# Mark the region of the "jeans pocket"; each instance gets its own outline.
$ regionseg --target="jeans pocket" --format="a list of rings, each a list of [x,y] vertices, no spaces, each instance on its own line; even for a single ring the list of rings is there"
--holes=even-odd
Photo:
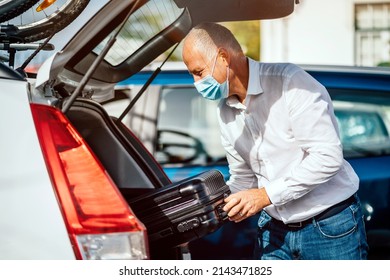
[[[356,202],[339,213],[332,216],[323,220],[316,221],[316,225],[321,235],[328,238],[339,238],[350,234],[356,230],[358,226],[358,221],[357,217],[359,213],[359,206]]]

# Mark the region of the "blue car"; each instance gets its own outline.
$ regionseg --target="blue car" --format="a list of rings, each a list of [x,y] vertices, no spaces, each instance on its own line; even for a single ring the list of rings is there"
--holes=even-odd
[[[369,259],[390,259],[390,84],[390,69],[382,68],[311,66],[303,66],[304,69],[327,88],[332,98],[339,127],[345,157],[354,168],[360,179],[359,194],[364,212],[369,247]],[[196,91],[193,85],[193,77],[181,66],[174,70],[163,70],[153,81],[127,116],[124,121],[140,139],[161,165],[171,181],[177,181],[210,169],[219,169],[227,181],[229,172],[223,148],[221,146],[215,107],[217,103],[203,99]],[[201,239],[189,243],[193,259],[250,259],[256,237],[257,215],[239,223],[227,223],[219,230]],[[153,71],[143,71],[117,85],[115,98],[105,103],[106,110],[114,115],[127,105],[151,76]]]

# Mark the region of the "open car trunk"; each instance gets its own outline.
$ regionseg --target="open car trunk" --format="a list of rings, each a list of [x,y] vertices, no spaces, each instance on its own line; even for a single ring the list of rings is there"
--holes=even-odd
[[[155,160],[127,127],[109,116],[101,105],[88,99],[77,99],[67,113],[67,117],[76,129],[86,141],[96,156],[101,162],[125,199],[136,215],[146,226],[149,239],[151,259],[173,259],[182,258],[182,252],[187,250],[187,244],[220,228],[227,219],[226,213],[222,211],[223,200],[230,192],[221,174],[217,171],[212,171],[172,184]]]

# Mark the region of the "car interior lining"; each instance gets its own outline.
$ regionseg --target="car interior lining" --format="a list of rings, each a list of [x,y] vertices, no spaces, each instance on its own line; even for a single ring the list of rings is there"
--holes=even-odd
[[[170,183],[170,181],[146,149],[136,140],[128,129],[123,125],[122,127],[118,126],[99,103],[88,99],[77,99],[67,113],[68,118],[87,143],[106,169],[113,180],[121,191],[132,196],[140,192],[161,187]]]

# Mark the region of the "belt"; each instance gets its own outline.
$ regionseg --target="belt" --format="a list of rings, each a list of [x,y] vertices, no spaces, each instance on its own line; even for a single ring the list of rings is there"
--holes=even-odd
[[[334,205],[322,212],[313,217],[303,221],[299,222],[290,223],[286,224],[281,221],[276,219],[272,219],[272,221],[278,224],[288,228],[291,230],[294,229],[299,229],[304,227],[313,222],[313,219],[317,221],[323,220],[332,216],[339,213],[348,207],[356,201],[355,195],[352,195],[351,197]]]

